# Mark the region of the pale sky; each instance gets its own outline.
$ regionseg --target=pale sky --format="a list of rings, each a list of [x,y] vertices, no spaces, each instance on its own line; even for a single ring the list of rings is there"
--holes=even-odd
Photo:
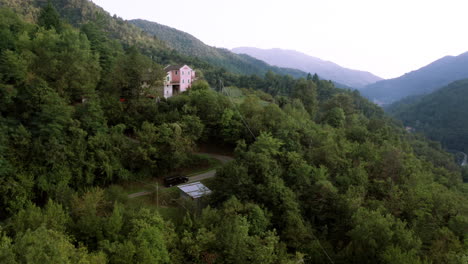
[[[91,0],[112,14],[127,19],[141,18],[179,29],[192,35],[211,46],[230,48],[245,46],[264,48],[279,48],[296,50],[349,68],[368,71],[384,78],[393,78],[426,65],[435,60],[448,55],[457,55],[468,51],[468,0],[462,0],[289,0],[285,1],[271,0],[238,0],[232,1],[214,0]]]

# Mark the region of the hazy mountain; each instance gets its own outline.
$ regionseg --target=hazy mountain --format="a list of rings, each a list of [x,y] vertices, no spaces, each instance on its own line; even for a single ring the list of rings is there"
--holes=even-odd
[[[271,66],[261,60],[245,55],[240,55],[223,48],[218,48],[207,45],[195,37],[185,32],[163,25],[157,23],[139,19],[135,20],[130,20],[129,22],[161,40],[167,43],[168,46],[187,56],[194,56],[214,65],[225,69],[234,73],[251,75],[252,74],[263,75],[270,70],[276,73],[283,74],[288,74],[297,77],[305,77],[306,73],[296,69],[290,69]]]
[[[374,83],[383,79],[368,72],[349,69],[340,66],[332,62],[327,61],[299,52],[291,50],[275,49],[261,49],[249,47],[240,47],[238,48],[234,48],[232,51],[239,54],[246,54],[276,66],[283,67],[293,68],[312,73],[317,73],[321,78],[331,80],[356,88],[361,88],[369,84]]]
[[[425,94],[432,92],[445,85],[457,80],[468,78],[468,51],[458,56],[447,56],[436,61],[418,70],[406,74],[400,77],[392,79],[380,81],[369,85],[362,90],[362,94],[370,99],[383,104],[388,104],[412,95]]]
[[[447,148],[465,151],[468,151],[468,120],[467,116],[468,110],[468,79],[454,82],[438,90],[431,94],[410,99],[403,100],[394,104],[389,107],[388,111],[403,122],[407,126],[411,126],[418,132],[422,132],[432,139],[439,141]]]

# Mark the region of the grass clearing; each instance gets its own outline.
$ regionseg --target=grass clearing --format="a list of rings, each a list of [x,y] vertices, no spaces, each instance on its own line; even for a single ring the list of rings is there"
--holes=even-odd
[[[274,99],[271,95],[266,93],[262,91],[243,88],[242,89],[235,87],[226,87],[224,88],[224,92],[223,94],[227,96],[236,104],[242,104],[246,98],[253,95],[259,98],[260,99],[259,103],[264,107],[268,105],[274,101]]]

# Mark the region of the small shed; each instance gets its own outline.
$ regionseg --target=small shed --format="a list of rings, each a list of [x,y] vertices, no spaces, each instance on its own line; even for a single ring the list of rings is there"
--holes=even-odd
[[[211,194],[211,190],[200,182],[195,182],[191,183],[177,186],[181,191],[181,196],[184,198],[195,200],[207,195]]]
[[[177,186],[179,189],[181,194],[181,198],[186,201],[185,204],[194,212],[200,212],[203,207],[205,206],[206,202],[203,198],[207,196],[213,192],[207,187],[200,182],[194,182],[192,183]]]

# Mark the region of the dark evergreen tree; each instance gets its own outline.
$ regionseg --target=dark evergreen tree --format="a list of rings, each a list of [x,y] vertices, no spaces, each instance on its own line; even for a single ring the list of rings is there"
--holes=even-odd
[[[320,80],[317,74],[315,72],[312,78],[313,82],[317,84],[318,84]]]
[[[39,16],[38,21],[39,26],[43,27],[49,30],[54,28],[59,33],[62,29],[62,24],[59,13],[57,11],[52,4],[50,0],[49,0],[47,4],[41,11]]]

